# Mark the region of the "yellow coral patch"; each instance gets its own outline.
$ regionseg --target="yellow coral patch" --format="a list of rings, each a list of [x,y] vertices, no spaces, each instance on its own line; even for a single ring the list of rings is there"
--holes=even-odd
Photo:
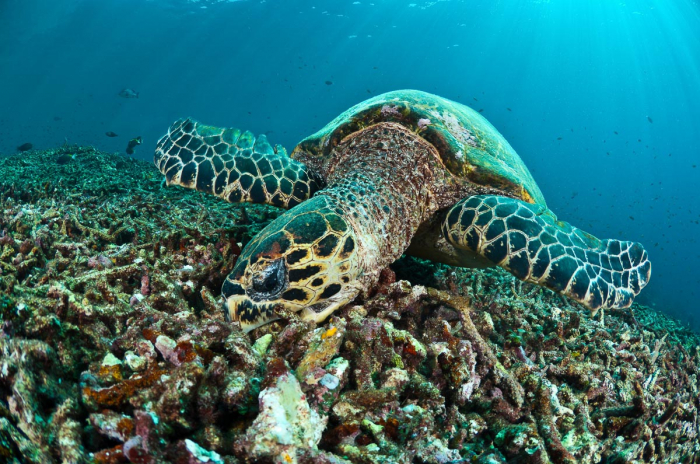
[[[332,336],[337,332],[337,328],[335,327],[331,327],[331,328],[326,331],[326,332],[322,334],[322,339],[324,339],[324,340]]]

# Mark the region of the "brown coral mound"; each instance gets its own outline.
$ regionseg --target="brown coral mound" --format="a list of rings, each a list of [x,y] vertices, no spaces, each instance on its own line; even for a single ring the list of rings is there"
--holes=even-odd
[[[320,327],[289,315],[248,335],[224,320],[219,294],[221,284],[244,244],[277,213],[267,208],[231,205],[186,190],[161,188],[159,174],[148,164],[87,148],[64,148],[0,160],[0,462],[200,463],[273,462],[447,463],[700,462],[698,375],[700,337],[645,306],[591,317],[585,310],[548,291],[518,282],[500,270],[463,270],[403,259],[393,266],[397,273],[429,270],[431,288],[399,280],[387,269],[373,296],[348,306]]]

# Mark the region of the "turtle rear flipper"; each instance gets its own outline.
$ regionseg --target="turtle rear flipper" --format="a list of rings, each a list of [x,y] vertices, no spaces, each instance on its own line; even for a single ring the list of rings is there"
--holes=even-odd
[[[264,203],[279,207],[290,208],[310,198],[321,186],[321,179],[303,164],[290,159],[282,146],[271,146],[265,135],[254,136],[251,132],[230,128],[220,128],[204,125],[188,118],[176,121],[159,141],[156,148],[154,159],[155,164],[165,176],[168,185],[174,184],[212,194],[233,203],[243,202]]]
[[[600,240],[556,218],[546,207],[510,198],[490,195],[476,195],[458,202],[448,213],[443,225],[443,233],[448,242],[458,248],[469,250],[481,255],[510,272],[519,279],[544,286],[569,297],[595,310],[603,308],[625,308],[630,306],[634,298],[648,282],[651,274],[651,265],[646,252],[639,243],[614,240]]]

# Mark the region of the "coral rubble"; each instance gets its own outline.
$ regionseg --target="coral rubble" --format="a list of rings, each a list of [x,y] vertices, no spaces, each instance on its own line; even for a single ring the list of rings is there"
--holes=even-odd
[[[30,152],[0,160],[0,463],[243,463],[247,462],[304,463],[549,463],[700,462],[698,375],[700,337],[672,319],[643,306],[591,316],[584,308],[541,288],[522,283],[498,269],[457,269],[404,257],[382,273],[381,283],[363,300],[355,301],[318,326],[286,313],[281,320],[246,334],[224,318],[219,288],[245,243],[278,214],[273,208],[228,204],[192,191],[163,187],[159,173],[146,163],[84,147],[67,146],[55,150]]]

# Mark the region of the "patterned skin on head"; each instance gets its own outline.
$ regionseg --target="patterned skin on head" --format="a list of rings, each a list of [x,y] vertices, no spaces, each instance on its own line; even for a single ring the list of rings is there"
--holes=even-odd
[[[275,311],[281,307],[293,312],[301,312],[302,319],[320,321],[341,306],[351,301],[360,290],[354,283],[357,279],[357,257],[354,233],[343,218],[333,200],[324,196],[318,196],[287,212],[272,222],[246,246],[235,267],[226,280],[222,289],[230,319],[239,322],[246,332],[278,318]]]

